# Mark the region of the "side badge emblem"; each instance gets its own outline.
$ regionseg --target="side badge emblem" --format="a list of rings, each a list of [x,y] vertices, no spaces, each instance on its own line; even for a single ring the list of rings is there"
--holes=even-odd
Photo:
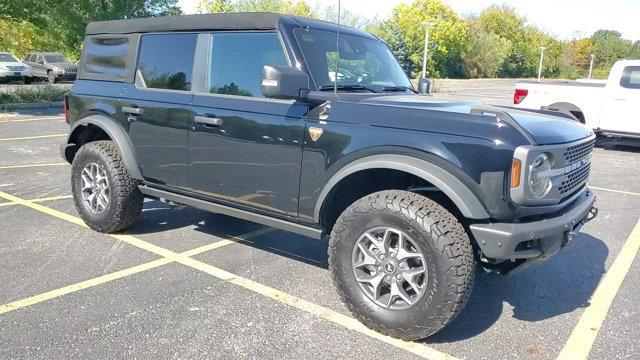
[[[318,140],[323,133],[323,128],[311,127],[309,129],[309,133],[311,137],[311,139],[315,142]]]

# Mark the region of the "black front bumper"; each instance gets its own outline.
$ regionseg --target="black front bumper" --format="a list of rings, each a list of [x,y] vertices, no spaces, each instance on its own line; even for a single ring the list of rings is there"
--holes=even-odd
[[[596,215],[597,211],[594,207],[595,197],[591,190],[586,188],[576,200],[560,213],[548,218],[532,222],[514,223],[484,223],[471,225],[470,229],[482,253],[482,257],[494,262],[502,260],[525,260],[529,263],[544,261],[569,244],[582,226]]]

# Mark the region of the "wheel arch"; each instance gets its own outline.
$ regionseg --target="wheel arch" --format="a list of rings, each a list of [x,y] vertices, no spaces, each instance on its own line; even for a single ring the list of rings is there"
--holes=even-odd
[[[349,163],[335,173],[324,186],[317,200],[314,211],[314,219],[316,223],[322,224],[323,213],[333,190],[341,187],[350,176],[369,170],[384,169],[402,172],[423,180],[441,191],[455,206],[462,216],[473,219],[484,219],[489,218],[487,211],[478,198],[460,179],[442,167],[429,161],[405,155],[382,154],[364,157]]]
[[[128,171],[131,177],[138,180],[144,180],[139,167],[133,146],[126,131],[113,119],[105,115],[97,114],[93,114],[82,118],[73,124],[70,130],[68,138],[61,151],[64,158],[70,163],[72,162],[78,149],[86,143],[98,140],[110,140],[114,142],[118,148]]]

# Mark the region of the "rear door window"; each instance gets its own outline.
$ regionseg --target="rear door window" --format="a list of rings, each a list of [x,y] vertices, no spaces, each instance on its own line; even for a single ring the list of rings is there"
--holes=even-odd
[[[261,86],[263,75],[263,69],[264,65],[277,66],[285,66],[289,64],[278,35],[274,33],[216,33],[212,35],[211,48],[211,61],[209,79],[209,93],[234,95],[250,97],[263,97]]]
[[[84,78],[99,78],[95,75],[100,75],[103,80],[124,78],[126,72],[128,55],[130,46],[130,42],[128,37],[87,37],[83,53],[82,70]]]
[[[623,74],[620,85],[625,88],[636,89],[640,89],[640,66],[629,66],[624,69]]]
[[[175,90],[190,91],[192,81],[194,54],[197,38],[196,34],[152,34],[141,36],[138,62],[136,78],[136,84],[141,87]]]

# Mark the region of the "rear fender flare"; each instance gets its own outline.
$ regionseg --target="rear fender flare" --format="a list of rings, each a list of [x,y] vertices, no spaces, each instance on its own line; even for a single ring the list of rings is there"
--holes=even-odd
[[[103,115],[90,115],[83,118],[74,123],[67,139],[67,144],[73,144],[73,139],[82,128],[91,124],[100,128],[114,141],[118,148],[123,159],[130,176],[138,180],[143,180],[142,174],[139,168],[134,148],[127,133],[115,120]]]
[[[321,209],[327,197],[333,188],[342,180],[348,176],[359,171],[371,169],[391,169],[406,172],[421,178],[429,182],[446,194],[458,208],[464,217],[474,219],[485,219],[490,218],[485,208],[479,200],[467,186],[455,176],[443,168],[428,161],[404,155],[390,155],[377,155],[369,156],[353,161],[334,174],[325,185],[316,203],[314,214],[314,220],[319,224]]]

